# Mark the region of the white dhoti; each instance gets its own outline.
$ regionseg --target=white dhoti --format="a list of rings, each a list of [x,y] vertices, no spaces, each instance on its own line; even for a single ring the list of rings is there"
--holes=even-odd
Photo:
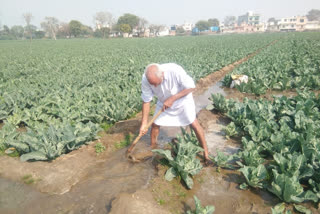
[[[191,99],[189,98],[186,103],[179,108],[172,112],[170,108],[169,108],[160,114],[160,116],[153,122],[157,125],[162,126],[185,126],[189,125],[195,121],[196,117],[196,111],[194,102],[191,93]],[[162,109],[162,105],[157,105],[156,108],[155,112],[154,116],[155,115]]]

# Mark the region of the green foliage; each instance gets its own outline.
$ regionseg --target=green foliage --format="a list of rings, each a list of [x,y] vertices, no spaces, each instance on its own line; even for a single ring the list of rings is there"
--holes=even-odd
[[[299,212],[305,214],[312,214],[312,211],[301,205],[296,205],[295,203],[294,208]]]
[[[212,101],[213,105],[211,109],[209,108],[206,109],[210,110],[215,109],[223,113],[225,113],[228,108],[232,105],[233,105],[233,101],[231,99],[230,101],[224,98],[222,94],[212,94],[210,99]]]
[[[132,30],[129,24],[121,24],[119,27],[120,31],[124,33],[130,33]]]
[[[77,37],[81,34],[83,25],[82,24],[82,23],[76,20],[72,20],[69,22],[69,26],[71,35],[75,36],[73,37]]]
[[[128,33],[133,31],[131,30],[138,26],[139,22],[139,20],[140,20],[138,16],[128,13],[125,14],[119,17],[117,24],[120,26],[121,29],[121,25],[128,26],[125,28],[129,30],[128,32],[124,31],[121,32],[125,32]]]
[[[110,29],[111,28],[103,27],[100,29],[96,29],[93,35],[94,37],[99,38],[105,38],[109,37]]]
[[[212,18],[214,19],[209,19],[208,22],[210,27],[219,27],[219,20],[216,18]]]
[[[217,151],[217,155],[213,158],[210,159],[216,164],[214,165],[218,165],[216,166],[224,168],[234,169],[234,167],[229,163],[235,159],[235,156],[231,155],[227,155],[222,152],[218,150]]]
[[[167,160],[170,167],[167,171],[165,175],[165,179],[169,181],[178,176],[182,178],[189,189],[192,189],[193,185],[193,181],[191,177],[199,173],[202,168],[202,166],[199,159],[196,158],[197,153],[204,150],[198,146],[198,142],[192,136],[185,132],[182,136],[177,137],[179,143],[171,144],[173,149],[174,157],[171,153],[171,150],[167,150],[157,149],[151,151],[162,156]]]
[[[311,88],[314,89],[320,89],[320,78],[319,74],[320,56],[320,38],[317,33],[303,33],[301,34],[291,34],[272,45],[264,49],[257,55],[232,71],[232,74],[243,74],[249,76],[250,80],[247,84],[236,85],[236,87],[239,91],[258,95],[265,94],[268,89],[278,90],[299,89]],[[230,86],[229,82],[230,80],[229,76],[226,76],[223,82],[225,86]]]
[[[232,83],[232,79],[231,74],[226,74],[223,79],[222,81],[222,85],[226,87],[230,87],[231,83]]]
[[[23,176],[22,179],[24,183],[29,185],[34,183],[35,181],[31,174],[30,174]]]
[[[229,139],[230,137],[234,137],[239,135],[240,133],[238,132],[242,131],[236,126],[234,122],[230,122],[232,123],[229,123],[226,127],[222,129],[226,134],[226,138]]]
[[[245,166],[239,170],[244,176],[248,185],[254,188],[263,188],[264,186],[263,182],[264,182],[267,177],[268,173],[264,165],[260,165],[256,167],[249,167]]]
[[[278,174],[277,170],[272,170],[274,179],[272,183],[271,182],[271,186],[268,190],[273,193],[281,199],[286,202],[300,203],[306,200],[312,200],[317,203],[318,198],[310,191],[308,191],[304,192],[303,188],[296,177],[290,177],[284,174]]]
[[[61,127],[50,126],[47,128],[38,128],[36,132],[30,129],[25,133],[20,135],[19,141],[7,142],[8,146],[15,147],[20,153],[24,153],[20,156],[21,161],[36,160],[50,160],[54,159],[59,156],[66,153],[79,148],[84,144],[88,144],[92,140],[96,138],[96,135],[99,130],[99,126],[92,123],[87,126],[81,123],[74,125],[69,125],[67,124]]]
[[[209,22],[204,20],[202,20],[198,21],[195,25],[199,30],[199,31],[203,31],[208,30],[208,29],[210,26]]]
[[[132,140],[132,136],[129,134],[127,134],[125,138],[126,139],[115,144],[115,148],[117,149],[121,149],[126,147],[130,145]]]
[[[244,99],[242,103],[231,100],[226,100],[223,96],[213,95],[213,107],[225,113],[234,123],[232,130],[238,128],[243,136],[241,141],[242,143],[242,149],[234,156],[241,160],[236,162],[241,168],[240,170],[247,181],[239,187],[244,188],[250,186],[254,188],[262,188],[266,189],[274,194],[282,200],[289,203],[298,203],[306,201],[319,202],[320,181],[319,177],[320,173],[320,143],[319,139],[320,135],[318,131],[320,127],[319,97],[312,92],[306,90],[304,91],[299,91],[298,96],[290,98],[286,97],[275,97],[273,101]],[[217,163],[220,159],[223,164],[228,163],[228,159],[224,159],[218,156],[216,157]]]
[[[285,208],[285,203],[280,203],[275,206],[276,207],[271,208],[272,214],[283,214],[283,211],[284,213],[286,206]]]
[[[113,125],[112,123],[103,122],[100,126],[104,131],[108,131]]]
[[[103,152],[107,149],[106,148],[102,143],[96,143],[94,147],[95,148],[95,152],[98,154],[102,153]]]
[[[210,214],[214,213],[215,209],[215,207],[214,206],[210,206],[202,207],[201,204],[200,200],[195,196],[194,195],[195,205],[196,207],[194,211],[187,211],[187,214]]]

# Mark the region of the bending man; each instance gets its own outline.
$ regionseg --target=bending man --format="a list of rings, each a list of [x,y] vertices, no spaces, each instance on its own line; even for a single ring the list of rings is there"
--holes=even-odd
[[[142,120],[140,130],[140,135],[144,135],[147,131],[146,128],[150,107],[150,103],[155,95],[158,99],[155,114],[159,111],[164,111],[160,115],[154,122],[151,129],[151,147],[156,149],[157,142],[157,138],[159,134],[160,126],[184,126],[191,125],[192,129],[194,130],[199,141],[204,150],[204,158],[206,162],[209,160],[207,145],[205,139],[203,130],[196,118],[195,104],[193,98],[192,93],[195,89],[195,85],[193,80],[185,71],[181,66],[173,63],[169,63],[165,64],[149,64],[146,68],[142,78],[142,94],[141,96],[143,101],[142,114]]]

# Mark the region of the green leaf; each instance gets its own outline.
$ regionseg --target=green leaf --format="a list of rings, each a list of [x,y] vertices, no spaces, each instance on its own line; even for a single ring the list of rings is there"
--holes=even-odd
[[[171,154],[171,151],[169,150],[156,149],[152,150],[152,152],[165,157],[167,160],[172,161],[174,160]]]
[[[285,203],[280,203],[275,206],[276,207],[271,208],[272,212],[272,214],[283,214],[283,213],[285,210]]]
[[[170,181],[177,176],[178,176],[178,174],[174,168],[172,167],[170,167],[167,171],[165,175],[165,179],[168,181]]]
[[[37,151],[36,152],[32,152],[24,154],[20,157],[20,160],[23,162],[31,160],[48,160],[48,159],[44,153]]]
[[[306,208],[307,207],[301,206],[303,205],[298,205],[294,204],[295,209],[301,213],[308,214],[312,214],[311,210]]]

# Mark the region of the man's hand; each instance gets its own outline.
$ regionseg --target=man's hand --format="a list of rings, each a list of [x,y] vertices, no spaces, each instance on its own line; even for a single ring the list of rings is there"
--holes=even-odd
[[[174,96],[172,96],[168,98],[164,103],[162,109],[162,111],[166,110],[166,109],[171,107],[175,101],[175,100]]]
[[[146,130],[146,125],[148,124],[142,123],[140,129],[139,136],[142,136],[146,134],[148,130],[147,128]]]

